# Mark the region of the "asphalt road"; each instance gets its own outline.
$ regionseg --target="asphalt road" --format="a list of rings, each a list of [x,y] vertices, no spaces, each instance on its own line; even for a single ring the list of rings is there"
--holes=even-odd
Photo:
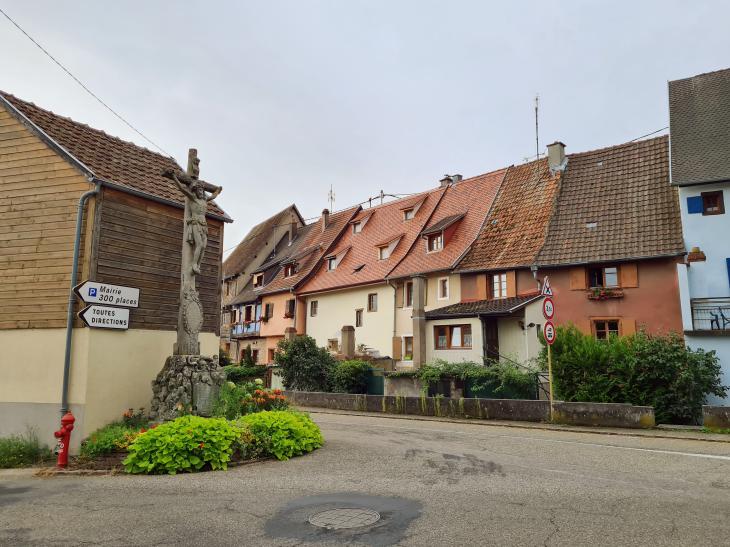
[[[296,545],[300,544],[513,545],[730,545],[730,444],[549,431],[348,415],[314,414],[326,437],[326,446],[312,454],[286,462],[264,462],[218,472],[174,476],[138,477],[125,476],[34,478],[0,478],[0,545]],[[307,519],[323,511],[342,507],[371,509],[381,515],[379,522],[360,528],[329,530],[311,525]]]

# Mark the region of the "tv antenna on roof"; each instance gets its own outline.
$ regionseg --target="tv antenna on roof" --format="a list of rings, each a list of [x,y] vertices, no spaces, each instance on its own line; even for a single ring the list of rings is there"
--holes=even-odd
[[[330,204],[330,211],[333,212],[334,210],[335,194],[333,190],[332,184],[328,193],[328,200]]]
[[[539,100],[539,96],[537,93],[535,96],[535,108],[534,106],[535,114],[535,130],[536,152],[536,159],[539,159],[540,155],[539,140],[539,126],[538,122]]]

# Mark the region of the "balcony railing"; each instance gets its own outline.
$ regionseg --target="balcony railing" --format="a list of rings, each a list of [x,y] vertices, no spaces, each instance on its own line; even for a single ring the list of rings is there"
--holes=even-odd
[[[231,325],[231,337],[240,337],[257,336],[260,331],[260,321],[250,321],[252,322],[236,323]]]
[[[730,333],[730,298],[703,298],[701,299],[692,299],[691,304],[693,324],[694,331],[713,331]]]

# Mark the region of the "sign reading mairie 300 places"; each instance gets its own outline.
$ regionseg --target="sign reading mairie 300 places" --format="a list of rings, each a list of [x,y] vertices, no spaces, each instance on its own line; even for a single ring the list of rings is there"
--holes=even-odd
[[[88,280],[74,287],[74,293],[86,303],[99,304],[106,304],[126,307],[137,308],[139,304],[139,289],[130,287],[120,286],[96,282]]]

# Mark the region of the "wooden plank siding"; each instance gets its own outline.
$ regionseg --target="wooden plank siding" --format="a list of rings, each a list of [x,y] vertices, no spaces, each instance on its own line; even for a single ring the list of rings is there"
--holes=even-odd
[[[93,187],[84,175],[59,156],[39,138],[0,106],[0,329],[27,328],[57,328],[66,326],[66,310],[72,266],[75,221],[79,196]],[[81,261],[82,271],[89,266],[84,259],[88,254],[82,246]],[[83,233],[84,243],[90,239],[86,219]],[[92,199],[87,214],[94,215]]]
[[[177,326],[180,277],[180,259],[183,233],[183,210],[104,187],[99,207],[98,240],[92,243],[96,259],[92,267],[97,281],[137,287],[141,290],[139,308],[130,311],[130,328],[175,330]],[[223,222],[208,218],[208,245],[203,260],[201,274],[196,281],[204,311],[203,331],[219,334],[221,287],[222,242]]]

